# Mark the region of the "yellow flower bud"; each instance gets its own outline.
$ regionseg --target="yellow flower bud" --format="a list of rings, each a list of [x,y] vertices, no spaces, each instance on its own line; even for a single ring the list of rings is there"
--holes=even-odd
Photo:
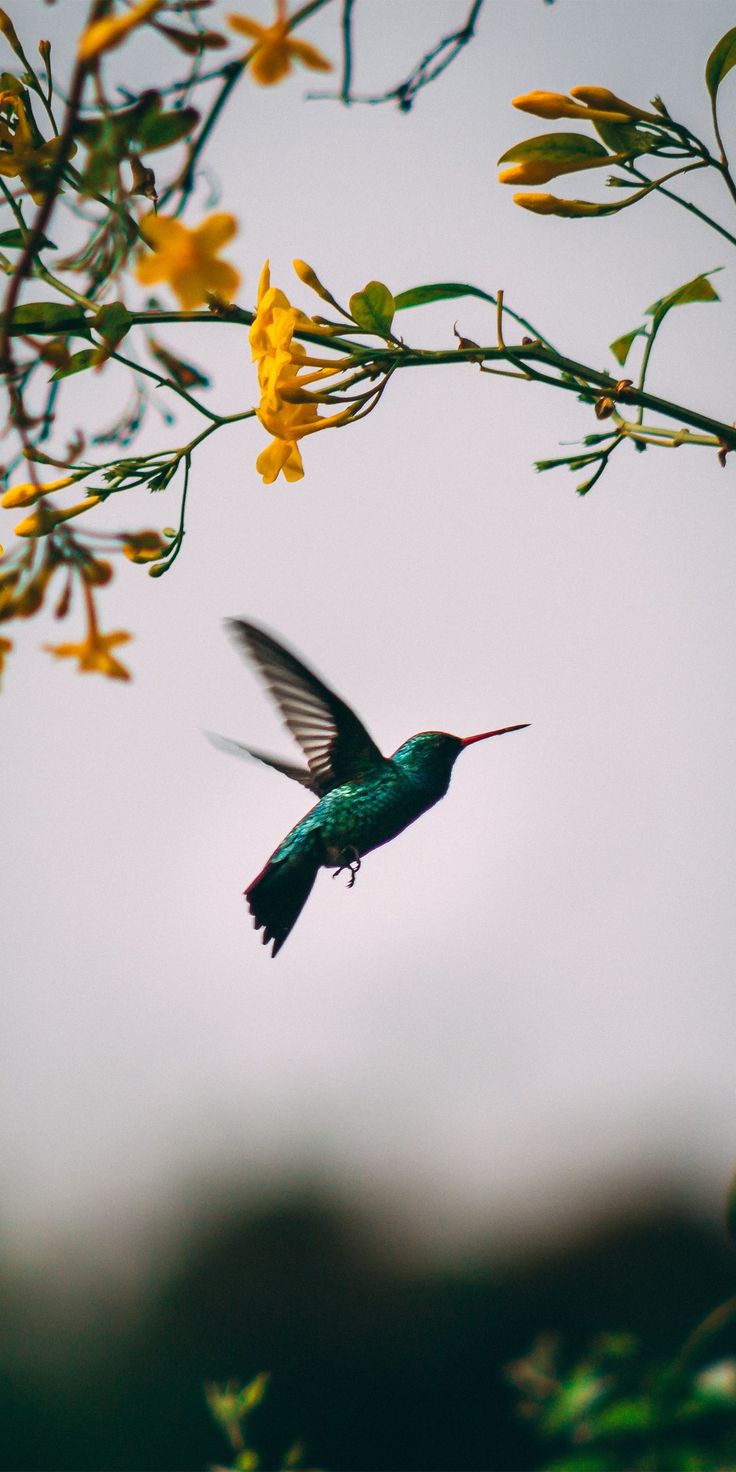
[[[140,3],[131,10],[120,16],[104,18],[95,22],[84,31],[80,39],[78,49],[78,58],[82,61],[89,61],[121,44],[129,33],[138,26],[161,5],[162,0],[140,0]]]
[[[534,91],[528,94],[520,95],[512,100],[513,105],[520,110],[548,119],[567,117],[575,118],[582,121],[591,120],[602,120],[612,122],[630,122],[630,114],[617,109],[584,107],[564,94],[542,91]]]
[[[642,109],[622,99],[608,89],[601,87],[575,86],[570,89],[570,95],[590,108],[621,113],[632,119],[662,122],[662,118],[656,113]]]
[[[551,194],[537,193],[518,193],[513,196],[513,203],[538,214],[559,216],[565,218],[596,217],[614,213],[624,205],[610,205],[581,200],[564,199]],[[629,202],[634,196],[629,196],[624,204]]]
[[[12,22],[4,9],[0,9],[0,31],[5,37],[11,47],[21,60],[25,61],[23,50],[20,42]]]
[[[81,502],[65,510],[53,510],[44,506],[40,507],[16,526],[15,531],[16,535],[26,537],[33,537],[46,535],[50,531],[58,524],[77,516],[99,503],[102,498],[98,495],[91,495]]]
[[[299,279],[320,297],[332,305],[337,306],[332,294],[326,289],[312,268],[305,262],[297,258],[293,262],[293,267]]]
[[[38,486],[32,483],[20,483],[6,490],[0,499],[0,504],[5,508],[23,507],[34,504],[41,497],[73,484],[77,477],[70,475]]]
[[[126,534],[122,543],[122,549],[125,556],[134,563],[145,563],[154,561],[161,557],[169,549],[158,532],[154,530],[145,530],[140,532]]]

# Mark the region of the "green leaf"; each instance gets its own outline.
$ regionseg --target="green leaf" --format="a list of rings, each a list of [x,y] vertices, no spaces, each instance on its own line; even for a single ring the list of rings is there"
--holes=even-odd
[[[701,273],[659,300],[646,309],[646,314],[655,317],[662,317],[673,307],[690,303],[716,301],[721,300],[708,278],[723,268],[719,267],[707,272]]]
[[[22,249],[25,245],[25,241],[22,233],[20,229],[14,228],[0,233],[0,248],[9,249]],[[37,243],[37,250],[44,248],[58,249],[53,243],[44,236]]]
[[[640,326],[635,329],[623,335],[610,344],[610,349],[619,364],[623,366],[625,363],[634,340],[639,336],[646,336],[646,327]]]
[[[626,154],[633,158],[650,150],[657,141],[653,135],[640,128],[634,123],[617,124],[596,120],[593,126],[604,143],[615,152]]]
[[[82,350],[71,356],[68,363],[54,372],[49,381],[54,382],[83,371],[99,363],[100,359],[100,350],[92,348]]]
[[[191,134],[199,120],[199,113],[192,106],[165,112],[153,111],[146,114],[139,123],[135,133],[135,140],[141,151],[146,152],[168,147]]]
[[[349,302],[350,313],[358,326],[369,332],[374,332],[384,336],[389,334],[396,306],[393,295],[383,283],[371,280],[362,291],[352,295]]]
[[[498,159],[499,164],[507,162],[540,162],[559,163],[598,159],[602,164],[609,156],[607,149],[595,139],[589,136],[568,132],[542,134],[525,140],[511,148]]]
[[[447,282],[448,283],[434,283],[415,287],[398,294],[395,299],[394,304],[396,311],[411,307],[423,305],[436,301],[453,299],[465,296],[475,296],[495,304],[495,298],[490,297],[486,292],[467,284]]]
[[[736,27],[732,27],[718,42],[711,53],[706,64],[705,79],[710,95],[714,99],[719,86],[726,75],[736,64]]]
[[[71,302],[64,303],[55,302],[32,302],[26,303],[16,309],[13,315],[13,330],[26,333],[41,332],[60,332],[65,331],[83,336],[89,336],[83,307]]]
[[[108,341],[117,345],[127,333],[133,323],[134,318],[122,302],[114,302],[102,307],[96,314],[94,320],[94,325],[97,331]]]

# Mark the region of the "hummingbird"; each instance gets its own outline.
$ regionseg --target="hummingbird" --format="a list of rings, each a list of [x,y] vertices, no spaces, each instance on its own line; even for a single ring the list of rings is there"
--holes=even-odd
[[[442,731],[421,732],[409,738],[389,758],[383,755],[354,711],[290,650],[261,628],[240,618],[226,621],[236,645],[254,665],[278,707],[288,730],[301,748],[307,766],[298,766],[229,738],[207,733],[218,749],[256,759],[306,787],[319,799],[282,841],[244,893],[257,930],[263,929],[262,944],[271,943],[274,958],[290,933],[310,893],[320,866],[334,869],[333,878],[346,871],[352,888],[364,855],[394,838],[446,794],[455,760],[471,744],[527,727],[529,723],[508,726],[462,738]]]

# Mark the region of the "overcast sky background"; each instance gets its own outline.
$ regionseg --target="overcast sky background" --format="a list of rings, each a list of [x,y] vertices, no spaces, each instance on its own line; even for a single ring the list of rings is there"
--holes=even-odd
[[[594,427],[592,413],[568,396],[454,367],[397,374],[376,413],[356,427],[307,439],[303,483],[263,487],[253,465],[267,438],[256,422],[219,432],[195,458],[185,554],[161,582],[126,564],[100,601],[105,628],[131,628],[130,686],[83,676],[39,651],[40,642],[79,637],[81,609],[63,627],[38,619],[20,628],[2,699],[6,761],[2,796],[5,1006],[2,1046],[2,1226],[9,1251],[33,1255],[68,1235],[94,1237],[112,1260],[136,1223],[165,1208],[186,1220],[194,1179],[262,1186],[288,1172],[322,1176],[352,1200],[393,1200],[428,1241],[464,1240],[482,1229],[500,1243],[600,1210],[634,1177],[654,1193],[676,1179],[715,1212],[732,1169],[736,1111],[734,985],[734,466],[705,451],[620,452],[586,501],[565,471],[537,476],[532,463]],[[512,110],[510,98],[531,89],[600,84],[644,104],[659,91],[673,114],[711,138],[703,63],[734,15],[726,0],[487,1],[474,42],[410,113],[303,100],[312,80],[304,71],[269,92],[244,79],[214,137],[207,167],[242,229],[226,254],[244,274],[238,301],[252,307],[262,263],[305,311],[320,309],[291,271],[292,256],[304,257],[342,300],[376,276],[395,290],[447,278],[497,290],[574,358],[611,367],[606,348],[656,298],[702,270],[729,264],[729,244],[666,200],[650,200],[609,220],[570,222],[529,216],[496,181],[496,157],[546,125]],[[529,720],[531,730],[463,754],[446,801],[365,863],[353,891],[323,871],[295,931],[274,963],[253,933],[241,892],[307,804],[297,785],[214,751],[201,734],[208,728],[290,755],[292,748],[261,686],[224,637],[221,619],[234,614],[264,623],[300,651],[353,706],[386,752],[421,728],[468,732]],[[716,278],[723,305],[690,306],[669,317],[650,378],[652,389],[727,419],[733,418],[734,275]],[[465,0],[374,0],[356,7],[356,88],[384,91],[465,14]],[[217,378],[206,402],[231,413],[252,403],[257,388],[243,329],[210,326],[159,335]],[[493,311],[469,300],[404,315],[407,342],[451,346],[453,328],[484,342],[494,337]],[[12,12],[29,49],[49,35],[61,77],[87,6],[71,0],[52,8],[26,0]],[[129,388],[115,371],[74,383],[59,446],[84,419],[104,424]],[[110,63],[144,86],[161,80],[176,54],[145,37]],[[110,526],[175,524],[179,493],[114,506]],[[330,7],[299,32],[338,61],[337,11]],[[159,448],[190,437],[196,415],[170,430],[153,419],[141,442]],[[697,177],[691,195],[727,221],[727,192]],[[723,128],[736,153],[736,73],[722,88]],[[195,225],[210,206],[204,179],[185,217]],[[599,186],[584,175],[556,192],[592,196]],[[264,0],[248,0],[243,9],[268,20]]]

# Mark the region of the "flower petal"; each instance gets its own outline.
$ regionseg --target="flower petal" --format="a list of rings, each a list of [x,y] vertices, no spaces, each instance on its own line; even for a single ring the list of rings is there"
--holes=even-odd
[[[333,64],[316,48],[309,43],[296,38],[289,38],[287,43],[290,53],[304,65],[312,70],[323,71],[329,71],[333,69]]]
[[[296,447],[285,441],[274,438],[271,442],[258,456],[256,462],[256,469],[262,477],[265,484],[272,484],[291,456],[292,452]]]
[[[197,248],[209,254],[215,254],[237,232],[238,226],[236,218],[228,212],[217,212],[207,217],[193,232],[196,240]]]
[[[233,31],[247,36],[253,39],[259,39],[267,29],[249,17],[235,13],[230,13],[225,16],[226,23],[230,26]]]

